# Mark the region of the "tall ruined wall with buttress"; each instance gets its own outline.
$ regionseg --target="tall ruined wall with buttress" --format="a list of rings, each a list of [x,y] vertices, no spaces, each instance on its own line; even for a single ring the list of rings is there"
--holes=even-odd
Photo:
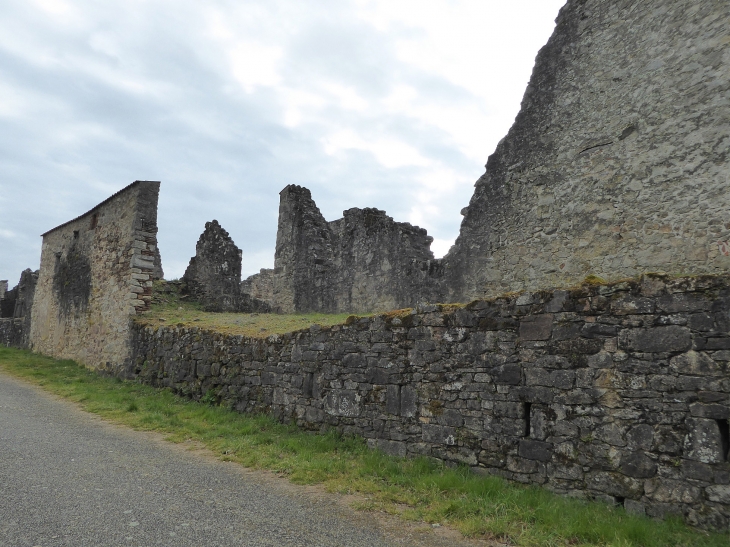
[[[730,11],[726,2],[711,0],[649,0],[645,1],[569,0],[560,12],[554,34],[539,55],[515,123],[489,159],[464,216],[459,237],[444,261],[446,280],[442,289],[442,300],[457,301],[509,291],[575,284],[590,273],[610,280],[650,271],[677,273],[721,273],[730,269],[730,170],[727,163],[730,146],[730,34]]]
[[[312,199],[310,190],[290,184],[281,193],[273,283],[273,298],[277,308],[286,313],[311,311],[332,312],[359,312],[402,308],[433,298],[435,293],[431,277],[438,266],[429,247],[433,239],[421,228],[405,223],[396,222],[383,211],[371,208],[345,210],[342,219],[327,222]]]

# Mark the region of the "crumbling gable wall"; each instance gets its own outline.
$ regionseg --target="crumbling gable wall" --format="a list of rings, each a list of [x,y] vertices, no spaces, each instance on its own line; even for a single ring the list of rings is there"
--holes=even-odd
[[[523,289],[573,284],[592,273],[610,280],[649,271],[706,273],[727,271],[730,266],[730,194],[728,190],[730,135],[730,79],[727,75],[730,46],[726,38],[730,17],[726,3],[709,0],[649,0],[641,2],[569,0],[558,16],[555,32],[539,55],[515,123],[488,162],[464,216],[458,240],[444,261],[448,276],[443,299],[453,301]]]
[[[273,297],[277,307],[284,312],[353,312],[394,309],[413,305],[421,300],[428,299],[434,295],[432,278],[439,268],[429,247],[433,239],[421,228],[405,223],[396,222],[383,211],[369,208],[346,210],[342,219],[331,222],[325,220],[312,198],[309,189],[290,184],[281,193],[273,285]]]
[[[83,215],[43,234],[40,271],[32,311],[33,320],[30,331],[30,343],[33,350],[56,357],[73,359],[90,367],[120,373],[128,363],[130,354],[129,337],[131,317],[149,308],[153,280],[161,276],[161,265],[156,237],[159,182],[136,181]]]
[[[222,228],[216,219],[205,224],[205,228],[196,245],[196,256],[192,257],[183,277],[187,291],[209,311],[234,312],[239,309],[242,253],[230,237],[227,231]]]
[[[259,288],[258,283],[249,278],[245,282],[241,282],[242,252],[235,244],[227,231],[221,227],[217,220],[206,223],[205,228],[196,245],[196,256],[192,257],[183,277],[185,291],[202,304],[206,311],[217,312],[250,312],[254,311],[269,312],[271,307],[269,303],[250,294],[252,288]],[[262,276],[265,270],[261,270]]]

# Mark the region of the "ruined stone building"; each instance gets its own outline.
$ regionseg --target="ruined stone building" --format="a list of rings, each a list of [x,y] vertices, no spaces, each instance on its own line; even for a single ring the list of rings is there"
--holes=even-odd
[[[40,269],[32,307],[32,318],[29,341],[32,350],[57,357],[74,359],[90,367],[120,373],[128,362],[131,351],[129,337],[131,317],[149,308],[153,280],[162,277],[160,256],[157,244],[157,206],[160,182],[136,181],[82,215],[43,234]]]
[[[191,259],[183,277],[185,291],[202,304],[206,311],[221,312],[237,312],[270,311],[270,305],[265,301],[267,296],[264,285],[249,277],[243,285],[241,278],[242,251],[235,245],[228,232],[221,227],[217,220],[206,223],[205,228],[196,245],[196,255]],[[253,289],[261,298],[254,297],[250,294]]]
[[[445,282],[441,285],[443,301],[458,301],[508,291],[574,284],[590,274],[613,280],[650,271],[708,273],[727,272],[730,268],[730,201],[730,151],[730,45],[727,38],[730,15],[727,3],[710,0],[585,1],[570,0],[560,11],[552,38],[540,51],[516,121],[490,158],[466,210],[456,244],[444,259]]]
[[[396,222],[383,211],[369,208],[344,210],[343,219],[327,222],[312,199],[310,190],[290,184],[281,193],[273,282],[273,297],[276,308],[286,313],[309,311],[336,312],[349,312],[397,309],[432,299],[435,295],[430,278],[437,264],[429,247],[433,239],[424,229],[405,223]]]
[[[148,325],[131,320],[149,306],[153,280],[162,277],[156,223],[159,182],[137,181],[79,217],[44,233],[40,271],[25,270],[16,289],[0,281],[0,341],[200,397],[210,395],[240,411],[263,411],[312,429],[330,427],[367,437],[369,445],[400,455],[425,455],[561,492],[621,504],[629,511],[655,516],[680,513],[691,524],[724,529],[730,528],[730,382],[730,191],[730,77],[730,12],[723,1],[649,0],[643,2],[569,0],[559,15],[554,35],[541,51],[515,123],[490,158],[466,209],[457,242],[444,259],[434,260],[426,230],[394,220],[378,209],[349,209],[340,220],[325,221],[307,189],[290,184],[281,193],[274,267],[241,281],[241,252],[217,221],[207,223],[185,276],[186,288],[210,309],[244,311],[262,305],[285,312],[350,312],[394,309],[421,303],[465,301],[513,290],[502,297],[461,306],[420,305],[415,310],[347,320],[346,324],[260,338],[248,338],[187,327]],[[647,275],[611,284],[573,286],[590,273],[610,280],[658,270],[674,274],[725,274],[680,277]]]
[[[21,274],[19,282],[13,289],[7,290],[8,284],[6,280],[0,281],[0,319],[7,319],[0,327],[0,344],[11,345],[21,347],[27,347],[29,343],[29,337],[32,314],[32,305],[39,272],[26,269]]]

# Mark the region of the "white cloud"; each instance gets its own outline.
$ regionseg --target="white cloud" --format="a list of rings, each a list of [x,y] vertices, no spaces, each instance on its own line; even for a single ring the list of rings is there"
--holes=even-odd
[[[362,137],[351,130],[343,130],[332,134],[323,139],[323,145],[325,152],[329,155],[334,155],[347,150],[360,150],[370,152],[383,167],[390,169],[409,166],[427,166],[432,162],[423,156],[413,147],[404,142],[390,138],[379,138],[371,140]]]
[[[283,50],[279,47],[266,45],[250,41],[238,41],[234,48],[229,51],[232,72],[234,77],[247,93],[253,93],[257,86],[272,87],[280,83],[281,78],[278,72],[277,66],[283,55]]]

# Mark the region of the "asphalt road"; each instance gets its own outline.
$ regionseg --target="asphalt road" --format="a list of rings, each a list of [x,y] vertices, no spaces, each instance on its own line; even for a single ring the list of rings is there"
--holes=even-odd
[[[353,511],[344,505],[338,497],[295,486],[267,474],[245,470],[235,464],[221,462],[165,442],[156,435],[133,431],[108,423],[19,380],[0,374],[0,547],[197,546],[333,546],[374,547],[402,545],[439,546],[473,545],[459,540],[452,534],[437,534]]]

